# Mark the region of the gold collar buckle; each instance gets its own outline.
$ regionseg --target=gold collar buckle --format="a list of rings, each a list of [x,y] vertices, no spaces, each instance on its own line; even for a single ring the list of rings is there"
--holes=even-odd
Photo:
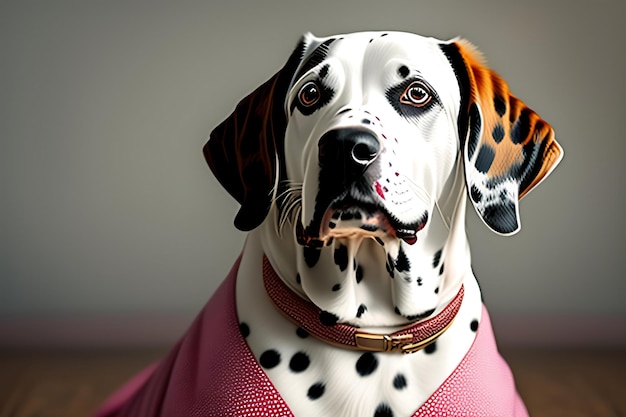
[[[413,336],[410,334],[394,336],[358,332],[354,334],[356,346],[360,350],[380,352],[387,352],[399,350],[405,351],[403,347],[412,345]]]
[[[423,349],[435,341],[450,325],[449,323],[445,328],[428,338],[413,342],[413,334],[397,335],[385,335],[357,332],[354,336],[357,349],[367,351],[382,352],[399,351],[406,354],[417,352]]]

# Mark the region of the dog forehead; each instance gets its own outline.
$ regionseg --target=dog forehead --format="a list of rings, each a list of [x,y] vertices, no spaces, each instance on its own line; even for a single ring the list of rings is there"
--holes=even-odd
[[[378,32],[368,32],[357,32],[320,38],[310,34],[305,34],[305,42],[308,46],[297,74],[297,78],[315,67],[321,68],[321,64],[331,59],[336,63],[339,63],[354,76],[361,77],[367,77],[368,73],[372,75],[380,75],[380,71],[384,69],[394,72],[405,66],[430,82],[435,89],[454,87],[458,87],[452,66],[440,47],[449,42],[406,32],[396,32],[392,31]]]
[[[313,35],[308,34],[308,50],[307,57],[319,53],[319,48],[324,49],[327,56],[332,56],[343,60],[348,64],[360,64],[353,59],[373,54],[380,58],[402,58],[417,63],[427,63],[431,57],[444,57],[439,46],[445,42],[438,39],[405,32],[357,32],[347,34],[318,38]]]

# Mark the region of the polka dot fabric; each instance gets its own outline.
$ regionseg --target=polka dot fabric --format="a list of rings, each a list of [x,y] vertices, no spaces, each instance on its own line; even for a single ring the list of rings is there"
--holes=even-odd
[[[162,361],[140,373],[107,400],[97,413],[96,417],[285,417],[294,415],[253,356],[240,332],[235,307],[235,284],[239,261],[237,261],[230,273],[178,344]],[[497,351],[487,312],[485,310],[474,344],[456,370],[414,415],[414,417],[437,416],[510,417],[528,417],[527,413],[515,390],[514,382],[510,370]]]

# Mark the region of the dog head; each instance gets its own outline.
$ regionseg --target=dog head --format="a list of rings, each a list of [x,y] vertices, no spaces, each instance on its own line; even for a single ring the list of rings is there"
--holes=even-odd
[[[553,170],[563,154],[551,127],[510,92],[505,81],[488,68],[474,47],[464,40],[442,41],[405,33],[373,33],[367,32],[327,38],[305,35],[280,71],[241,102],[230,116],[212,132],[204,150],[205,157],[218,180],[241,205],[234,224],[241,230],[251,230],[263,221],[274,203],[279,204],[280,224],[293,221],[299,242],[305,245],[321,245],[333,237],[360,234],[398,238],[412,244],[432,217],[435,205],[449,185],[457,161],[462,158],[469,197],[484,223],[497,233],[512,234],[519,230],[519,200]]]
[[[499,234],[511,234],[519,230],[519,200],[552,171],[563,154],[551,127],[511,93],[503,80],[486,66],[474,46],[463,40],[442,41],[406,33],[365,32],[325,38],[305,35],[280,71],[237,105],[234,112],[212,132],[203,152],[216,177],[241,205],[234,224],[241,230],[251,230],[262,224],[263,250],[293,289],[309,299],[334,320],[364,326],[395,326],[427,317],[453,297],[470,262],[464,230],[465,191],[485,224]],[[359,284],[364,273],[379,279],[367,279],[368,285]],[[455,258],[444,270],[444,258]],[[294,250],[297,241],[303,249]],[[450,232],[445,226],[452,219]]]

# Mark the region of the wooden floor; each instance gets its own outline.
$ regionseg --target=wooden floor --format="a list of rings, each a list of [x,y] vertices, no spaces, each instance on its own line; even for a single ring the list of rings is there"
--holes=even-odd
[[[151,350],[123,351],[31,352],[0,351],[0,417],[69,417],[90,416],[95,408],[105,397],[128,377],[163,355],[165,351]],[[626,417],[626,351],[552,351],[510,350],[503,352],[514,372],[520,393],[533,417]]]

